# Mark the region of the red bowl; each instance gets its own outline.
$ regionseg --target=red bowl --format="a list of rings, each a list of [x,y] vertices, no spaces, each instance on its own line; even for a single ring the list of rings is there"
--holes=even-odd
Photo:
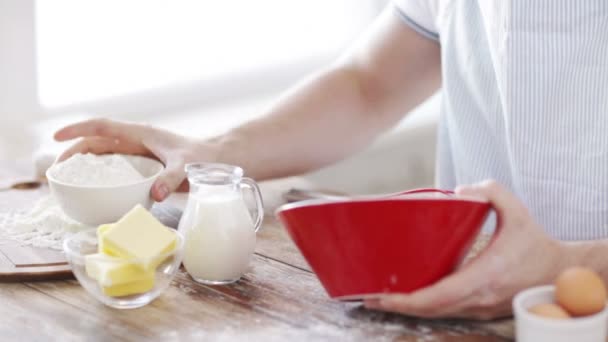
[[[434,283],[451,272],[463,259],[481,228],[490,210],[490,204],[477,200],[443,195],[439,197],[420,196],[421,193],[435,192],[448,192],[432,189],[424,189],[382,197],[336,200],[310,200],[284,205],[277,210],[277,215],[300,251],[315,272],[330,297],[345,300],[354,300],[385,293],[408,293]]]

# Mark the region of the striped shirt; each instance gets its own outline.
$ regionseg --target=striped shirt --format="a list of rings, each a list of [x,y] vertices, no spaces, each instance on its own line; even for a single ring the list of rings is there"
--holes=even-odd
[[[608,0],[394,0],[397,15],[413,29],[441,45],[443,83],[442,88],[442,105],[439,128],[437,178],[439,187],[447,188],[493,178],[510,188],[526,205],[534,218],[553,237],[566,240],[586,240],[608,238]]]

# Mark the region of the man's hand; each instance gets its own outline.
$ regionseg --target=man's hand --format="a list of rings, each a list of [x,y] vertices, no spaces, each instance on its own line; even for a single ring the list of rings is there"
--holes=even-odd
[[[492,181],[488,181],[475,185],[456,188],[456,195],[471,196],[487,200],[493,205],[497,215],[497,230],[488,247],[475,258],[463,265],[452,274],[432,285],[409,294],[387,295],[381,298],[366,300],[364,305],[368,308],[389,311],[420,317],[453,317],[487,319],[510,315],[511,311],[511,300],[518,291],[531,286],[553,282],[558,273],[566,266],[564,259],[560,252],[565,248],[562,244],[546,235],[541,227],[534,221],[521,201],[503,187]]]
[[[62,154],[58,160],[62,161],[77,153],[92,153],[97,154],[116,153],[148,156],[159,160],[165,165],[165,169],[153,186],[151,192],[152,198],[157,201],[162,201],[172,192],[178,189],[182,190],[186,189],[184,165],[189,162],[198,161],[209,161],[213,155],[211,147],[199,141],[146,125],[113,121],[105,119],[93,119],[65,127],[54,134],[57,141],[65,141],[77,138],[83,138]]]

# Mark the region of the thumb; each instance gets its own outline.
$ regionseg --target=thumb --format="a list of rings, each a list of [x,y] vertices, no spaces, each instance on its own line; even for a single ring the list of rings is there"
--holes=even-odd
[[[496,211],[498,221],[504,223],[508,220],[515,219],[523,217],[527,214],[527,210],[519,198],[495,181],[491,180],[487,180],[480,183],[468,186],[462,186],[455,189],[455,193],[458,195],[471,196],[485,199],[489,201]]]
[[[159,202],[163,201],[173,192],[181,185],[185,178],[185,172],[183,168],[183,164],[179,163],[173,163],[169,162],[163,172],[159,176],[152,187],[151,194],[153,199]]]

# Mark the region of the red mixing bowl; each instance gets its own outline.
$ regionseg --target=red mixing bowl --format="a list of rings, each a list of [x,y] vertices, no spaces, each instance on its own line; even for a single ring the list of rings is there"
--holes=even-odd
[[[449,192],[433,189],[420,189],[383,197],[321,200],[308,200],[284,205],[277,210],[277,215],[300,251],[315,272],[330,297],[343,300],[355,300],[387,293],[408,293],[429,285],[450,273],[462,260],[474,241],[490,211],[490,203],[473,199],[456,197]]]

